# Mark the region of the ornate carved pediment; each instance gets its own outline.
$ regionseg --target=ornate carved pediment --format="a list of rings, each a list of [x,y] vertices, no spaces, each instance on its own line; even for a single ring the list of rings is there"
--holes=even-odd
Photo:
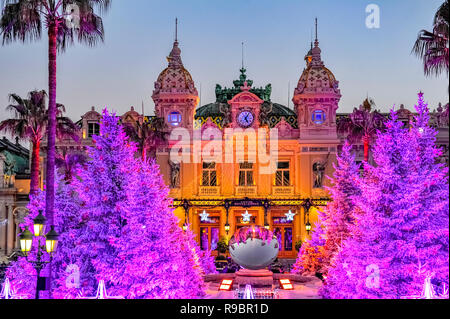
[[[256,95],[248,91],[244,92],[243,92],[235,96],[233,99],[228,102],[230,105],[235,104],[249,103],[252,104],[263,104],[261,103],[265,102]]]

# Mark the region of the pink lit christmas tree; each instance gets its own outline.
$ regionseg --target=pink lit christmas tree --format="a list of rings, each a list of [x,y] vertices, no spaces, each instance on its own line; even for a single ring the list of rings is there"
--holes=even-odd
[[[68,292],[66,289],[60,289],[60,287],[65,287],[66,273],[67,266],[74,262],[73,251],[75,244],[76,232],[79,219],[78,218],[80,207],[72,187],[64,182],[60,176],[56,174],[56,183],[55,228],[59,235],[58,243],[58,248],[53,256],[52,266],[53,280],[57,283],[52,286],[56,287],[53,293],[53,298],[65,298]],[[12,264],[7,273],[18,293],[26,298],[34,298],[36,286],[36,271],[24,257],[19,257],[17,261]],[[20,225],[21,228],[27,227],[32,231],[33,220],[38,214],[39,210],[45,210],[45,192],[39,191],[31,200],[28,206],[29,214],[25,219],[24,224]],[[29,255],[29,260],[36,260],[37,240],[33,239],[33,248]],[[45,267],[42,273],[44,276],[48,269]],[[48,256],[44,254],[44,260],[48,262]]]
[[[323,261],[325,256],[324,252],[325,238],[325,229],[320,219],[315,225],[315,228],[312,233],[311,239],[305,242],[302,246],[300,250],[295,264],[294,264],[292,272],[304,275],[311,275],[313,276],[319,273],[322,274],[324,270],[323,265]]]
[[[86,169],[80,173],[80,178],[74,182],[84,204],[82,211],[82,227],[78,235],[76,253],[80,262],[81,279],[84,296],[94,295],[98,280],[104,280],[108,286],[110,294],[127,298],[145,299],[154,298],[199,298],[203,296],[203,281],[200,274],[200,270],[195,267],[191,252],[176,218],[169,207],[168,190],[163,181],[157,165],[152,162],[148,163],[135,158],[136,147],[125,134],[116,116],[105,111],[100,129],[100,136],[94,138],[95,147],[89,150],[89,155],[92,160],[86,164]]]
[[[448,288],[449,257],[448,234],[449,221],[448,217],[449,201],[447,168],[435,163],[442,152],[435,145],[436,131],[428,125],[429,115],[421,93],[417,110],[418,114],[411,129],[404,127],[393,110],[385,132],[378,135],[374,153],[375,167],[367,166],[364,181],[361,185],[362,192],[356,203],[363,213],[355,216],[357,227],[352,237],[345,242],[336,258],[334,266],[329,271],[323,295],[328,298],[376,298],[395,299],[410,295],[420,294],[423,288],[424,277],[417,274],[416,264],[428,265],[427,273],[435,273],[434,284],[438,286],[445,284]]]
[[[324,246],[323,271],[326,277],[327,270],[333,262],[334,257],[340,248],[342,243],[351,235],[354,222],[354,213],[357,208],[354,202],[355,198],[360,196],[360,176],[359,165],[355,163],[355,158],[351,151],[351,147],[347,142],[343,147],[341,154],[337,158],[337,164],[334,164],[334,175],[330,180],[333,186],[327,188],[330,194],[332,200],[325,209],[324,214],[325,235],[326,241]]]

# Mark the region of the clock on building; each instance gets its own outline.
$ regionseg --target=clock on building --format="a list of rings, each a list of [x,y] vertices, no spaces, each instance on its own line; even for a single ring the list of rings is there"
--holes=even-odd
[[[244,128],[247,128],[253,125],[255,118],[252,112],[250,111],[242,111],[242,112],[238,114],[237,120],[239,125]]]

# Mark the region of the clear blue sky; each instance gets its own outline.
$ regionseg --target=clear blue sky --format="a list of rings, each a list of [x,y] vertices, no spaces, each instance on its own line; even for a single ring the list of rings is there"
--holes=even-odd
[[[168,65],[165,59],[173,44],[175,16],[180,20],[179,35],[184,65],[191,73],[198,89],[202,88],[202,104],[213,102],[215,83],[228,86],[238,77],[241,60],[241,41],[246,43],[245,63],[250,77],[258,87],[272,82],[273,90],[272,101],[288,105],[288,83],[291,82],[291,94],[304,68],[303,58],[310,45],[310,36],[316,15],[319,20],[319,37],[323,60],[339,81],[343,95],[339,112],[348,112],[360,104],[367,94],[375,99],[378,107],[386,112],[393,104],[403,104],[412,109],[419,90],[423,90],[433,110],[441,102],[448,103],[448,79],[445,75],[440,78],[424,78],[421,61],[409,53],[420,29],[431,28],[433,17],[442,0],[321,0],[314,1],[294,0],[113,0],[112,8],[104,17],[106,42],[95,48],[88,48],[78,44],[58,57],[58,102],[65,104],[71,117],[77,119],[93,106],[100,108],[107,106],[122,114],[133,105],[139,110],[143,99],[147,114],[153,114],[154,107],[151,97],[154,83],[159,73]],[[14,92],[23,95],[33,89],[47,89],[47,44],[45,36],[39,43],[16,44],[0,47],[0,119],[4,119],[8,93]],[[365,8],[372,2],[381,7],[381,29],[367,29]]]

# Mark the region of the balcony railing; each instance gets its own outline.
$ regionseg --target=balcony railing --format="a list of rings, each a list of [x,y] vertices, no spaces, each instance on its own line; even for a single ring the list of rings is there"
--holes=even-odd
[[[246,197],[249,196],[253,196],[257,195],[257,187],[255,186],[237,186],[236,189],[236,196],[242,196]]]
[[[220,187],[218,186],[200,186],[199,191],[199,196],[219,196],[220,194]]]
[[[273,189],[273,195],[280,196],[293,196],[295,192],[294,190],[294,186],[281,186],[283,187],[278,186],[274,186]]]

